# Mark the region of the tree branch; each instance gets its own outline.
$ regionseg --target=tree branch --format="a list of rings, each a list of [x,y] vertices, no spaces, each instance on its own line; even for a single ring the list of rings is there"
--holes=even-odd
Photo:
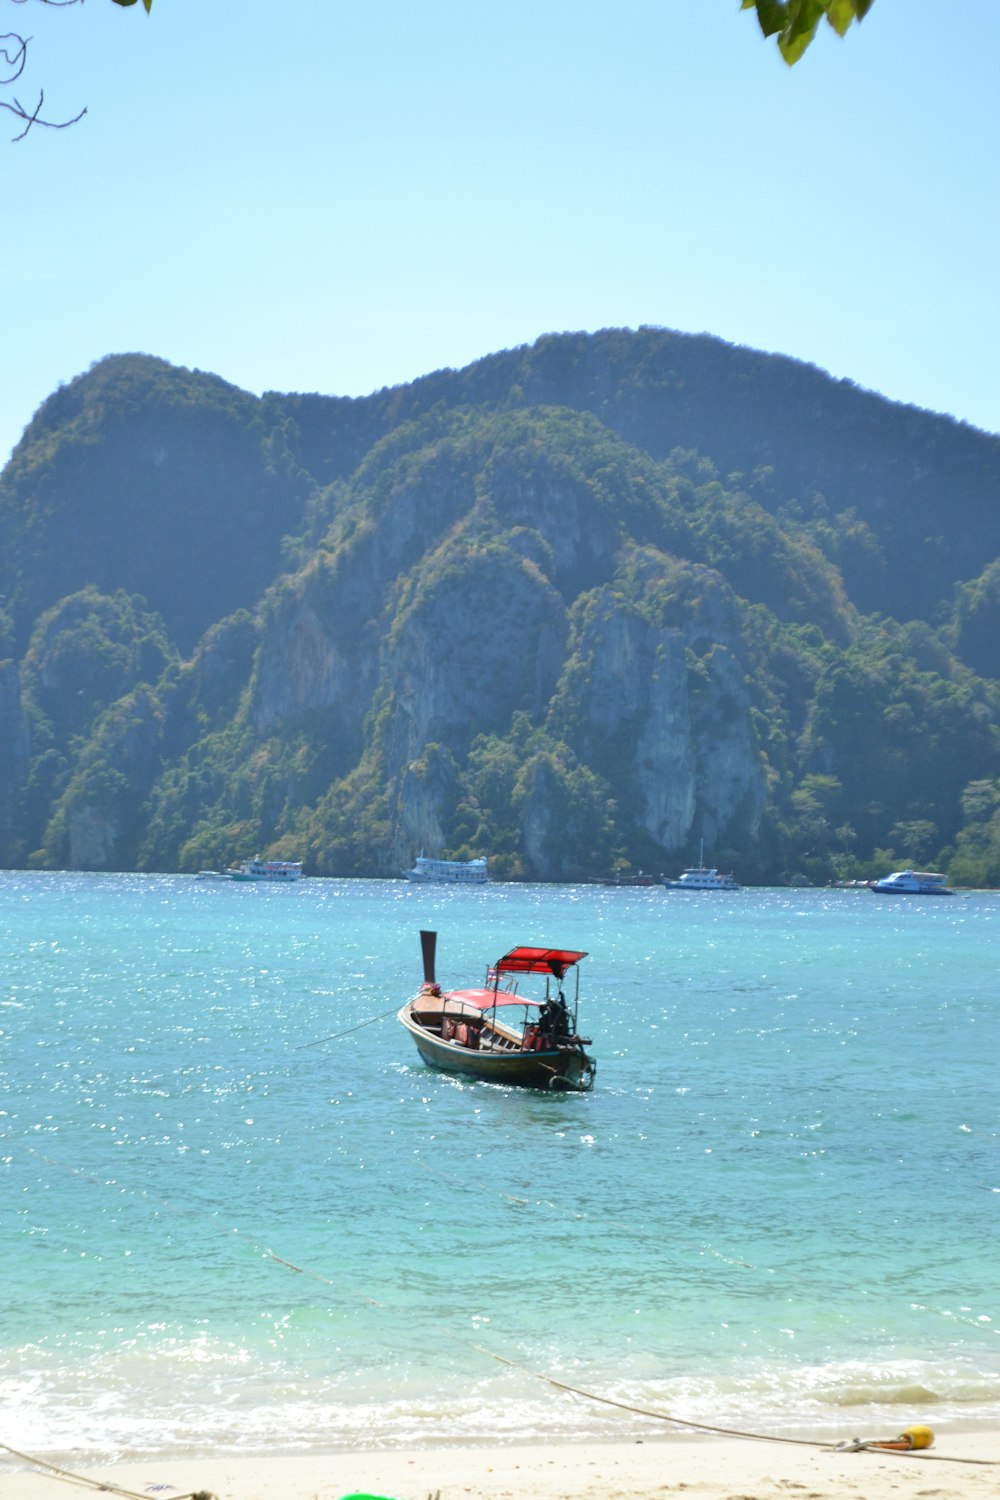
[[[44,92],[40,91],[38,103],[32,111],[27,111],[15,97],[12,102],[0,100],[0,108],[9,112],[17,119],[25,122],[23,129],[11,138],[13,142],[21,141],[26,135],[33,125],[59,130],[64,129],[78,122],[87,112],[86,106],[74,117],[61,121],[48,120],[41,117],[40,112],[44,102]]]
[[[12,32],[0,35],[0,62],[4,69],[4,75],[0,77],[0,87],[9,87],[21,77],[26,67],[28,48],[32,38]],[[15,142],[23,139],[34,125],[54,129],[63,129],[78,122],[87,111],[85,107],[73,118],[61,121],[47,120],[40,114],[44,101],[44,92],[40,90],[38,104],[31,110],[24,107],[16,97],[11,101],[0,99],[0,108],[13,115],[16,120],[23,122],[24,128],[10,139]],[[57,8],[79,4],[83,0],[37,0],[42,4]],[[15,4],[25,4],[28,0],[10,0]]]
[[[28,39],[22,37],[15,33],[0,34],[0,56],[7,67],[13,69],[9,77],[0,78],[0,86],[8,86],[17,80],[23,71],[26,60]],[[8,49],[8,43],[14,44]]]

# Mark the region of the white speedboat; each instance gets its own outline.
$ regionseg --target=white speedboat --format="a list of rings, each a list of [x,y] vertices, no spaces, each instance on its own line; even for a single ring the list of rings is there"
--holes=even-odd
[[[460,884],[482,884],[488,882],[488,858],[484,857],[463,861],[429,858],[422,854],[416,858],[414,868],[404,872],[405,878],[411,881]]]
[[[946,876],[940,873],[906,870],[896,872],[870,883],[869,889],[875,894],[902,895],[951,895],[955,893],[946,885]]]

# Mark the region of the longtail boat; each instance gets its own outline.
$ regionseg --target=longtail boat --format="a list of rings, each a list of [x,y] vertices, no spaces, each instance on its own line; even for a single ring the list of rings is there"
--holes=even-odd
[[[433,1068],[477,1079],[511,1086],[582,1092],[593,1088],[597,1063],[586,1051],[591,1039],[578,1035],[579,964],[587,953],[559,948],[517,946],[488,967],[483,985],[444,991],[435,976],[436,932],[421,931],[424,979],[415,996],[398,1011],[398,1020],[412,1037],[423,1060]],[[570,973],[573,979],[573,997],[567,1001],[563,984]],[[520,991],[524,981],[533,981],[531,993]]]

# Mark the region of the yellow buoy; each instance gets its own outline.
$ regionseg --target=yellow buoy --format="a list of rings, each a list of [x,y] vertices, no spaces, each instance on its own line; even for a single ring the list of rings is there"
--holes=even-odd
[[[933,1445],[934,1435],[929,1427],[922,1425],[916,1425],[905,1428],[900,1437],[909,1440],[912,1449],[926,1449]]]

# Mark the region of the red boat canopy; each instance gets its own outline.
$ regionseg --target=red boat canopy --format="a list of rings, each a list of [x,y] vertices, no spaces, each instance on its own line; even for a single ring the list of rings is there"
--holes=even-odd
[[[586,952],[525,946],[518,946],[507,953],[496,965],[496,973],[548,973],[561,980],[568,969],[587,956]]]

